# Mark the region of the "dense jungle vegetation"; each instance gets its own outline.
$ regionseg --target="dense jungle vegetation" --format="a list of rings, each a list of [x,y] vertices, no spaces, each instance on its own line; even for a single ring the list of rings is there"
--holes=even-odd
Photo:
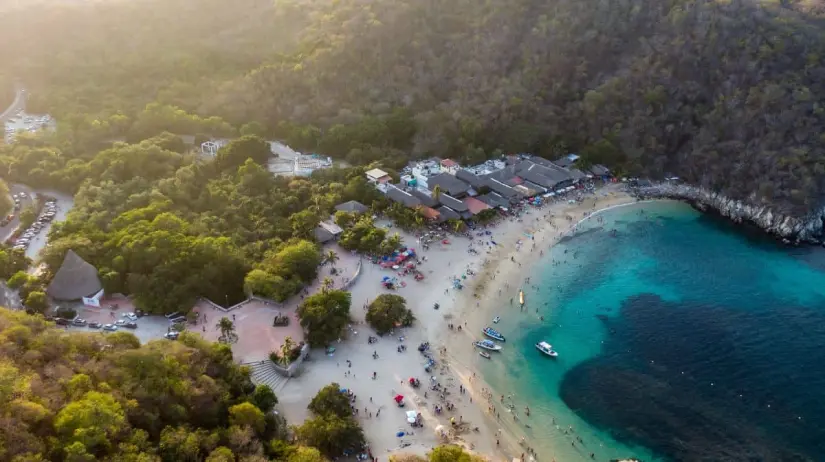
[[[176,341],[157,341],[141,346],[132,334],[122,332],[106,335],[65,332],[38,317],[0,309],[0,334],[2,349],[0,364],[0,420],[0,459],[7,461],[90,461],[95,460],[147,462],[162,461],[262,461],[276,458],[280,460],[321,461],[323,457],[314,449],[287,442],[287,425],[270,412],[278,399],[268,387],[251,385],[248,370],[234,363],[229,346],[205,342],[196,335],[185,333]],[[315,457],[305,456],[314,451]]]
[[[105,461],[114,462],[261,462],[272,460],[287,462],[322,462],[363,448],[364,434],[353,416],[348,397],[335,382],[320,390],[310,403],[311,419],[291,427],[272,410],[279,400],[268,386],[251,384],[248,368],[234,363],[229,345],[203,341],[198,334],[183,332],[177,341],[159,340],[141,346],[136,337],[127,331],[108,334],[68,332],[39,317],[0,308],[0,460],[16,462],[54,461],[77,462]],[[428,458],[401,458],[418,462],[471,462],[478,459],[451,445],[433,449]]]
[[[751,1],[461,0],[244,0],[235,3],[216,0],[40,2],[11,9],[0,16],[0,57],[6,74],[23,80],[32,90],[31,108],[52,113],[86,139],[127,137],[134,142],[157,134],[158,129],[220,135],[250,123],[302,150],[317,150],[359,164],[387,158],[399,164],[409,157],[436,154],[477,161],[504,151],[532,151],[550,157],[576,150],[591,161],[620,166],[627,171],[658,176],[670,173],[739,198],[770,204],[782,211],[804,213],[820,203],[823,190],[823,35],[821,20],[825,10],[816,2],[787,0],[776,3]]]

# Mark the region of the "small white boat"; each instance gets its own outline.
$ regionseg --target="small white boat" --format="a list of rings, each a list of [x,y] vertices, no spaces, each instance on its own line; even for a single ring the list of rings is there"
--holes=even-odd
[[[496,340],[504,342],[505,341],[505,337],[499,332],[489,327],[485,327],[482,331],[487,336]]]
[[[551,345],[546,342],[542,341],[534,345],[539,351],[548,356],[554,358],[558,357],[558,353],[554,350],[553,350]]]
[[[487,350],[494,351],[499,351],[503,348],[490,340],[483,340],[472,343],[477,347]]]
[[[479,355],[487,359],[491,359],[491,355],[488,353],[484,351],[479,351]]]
[[[496,316],[492,321],[494,323],[498,323],[500,320],[501,319],[500,316]]]

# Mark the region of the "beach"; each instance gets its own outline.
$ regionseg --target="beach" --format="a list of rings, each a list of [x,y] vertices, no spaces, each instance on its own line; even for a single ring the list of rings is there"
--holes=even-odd
[[[374,456],[384,461],[394,452],[423,454],[438,444],[449,442],[460,444],[494,460],[529,459],[529,440],[520,443],[519,422],[501,415],[506,411],[500,397],[493,397],[477,369],[478,361],[489,361],[479,355],[471,343],[482,338],[481,330],[512,297],[518,305],[518,291],[543,253],[585,218],[597,211],[636,202],[616,185],[609,185],[572,203],[561,201],[539,207],[528,206],[519,218],[507,219],[490,228],[491,235],[477,236],[477,229],[472,238],[450,236],[447,243],[434,243],[425,251],[414,236],[398,231],[407,246],[415,249],[424,262],[419,268],[427,277],[421,282],[365,261],[358,279],[351,288],[353,324],[347,336],[334,345],[337,350],[331,356],[314,353],[301,375],[290,380],[278,393],[281,410],[290,423],[302,422],[308,415],[306,406],[319,389],[334,381],[356,394],[354,405]],[[388,292],[379,285],[383,276],[396,276],[407,285],[393,292],[404,297],[417,319],[413,326],[384,336],[371,345],[366,339],[375,333],[364,323],[365,306],[380,293]],[[428,374],[424,369],[428,361],[417,349],[418,345],[429,342],[429,352],[437,364]],[[421,414],[424,426],[412,428],[406,421],[406,412],[411,410]],[[393,398],[399,394],[404,396],[406,405],[400,409]],[[422,384],[419,388],[410,387],[409,378],[418,378]],[[457,277],[464,286],[462,290],[453,289],[453,282]],[[406,351],[398,352],[399,345],[405,345]],[[467,252],[471,246],[477,253]]]

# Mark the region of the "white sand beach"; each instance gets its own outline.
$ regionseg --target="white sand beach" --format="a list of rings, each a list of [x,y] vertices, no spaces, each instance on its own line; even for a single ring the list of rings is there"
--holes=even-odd
[[[307,405],[320,388],[332,382],[352,390],[357,397],[355,405],[374,456],[384,461],[395,451],[423,454],[435,446],[448,441],[463,445],[493,459],[508,460],[522,456],[529,441],[520,446],[518,428],[496,420],[493,414],[498,401],[486,396],[484,381],[475,374],[474,364],[484,360],[471,344],[481,338],[480,328],[488,324],[496,309],[516,297],[524,276],[547,249],[586,216],[596,211],[636,201],[616,186],[609,185],[575,203],[559,202],[536,208],[530,207],[521,218],[504,221],[491,228],[492,234],[478,237],[473,232],[473,239],[450,237],[450,244],[434,244],[425,252],[414,236],[401,232],[405,245],[414,248],[425,261],[419,268],[427,277],[418,283],[410,276],[399,277],[395,272],[364,261],[361,275],[351,289],[353,325],[348,337],[335,345],[337,351],[329,357],[316,350],[299,377],[290,380],[279,390],[280,408],[290,422],[301,422],[308,416]],[[384,276],[396,276],[407,284],[394,292],[404,297],[417,318],[414,326],[383,337],[375,344],[367,344],[368,337],[376,334],[364,323],[365,305],[386,290],[379,283]],[[416,348],[423,342],[430,342],[430,351],[437,363],[431,373],[424,372],[427,360]],[[406,411],[421,412],[425,426],[413,428],[406,422]],[[464,276],[464,290],[454,290],[452,280]],[[399,408],[392,398],[398,394],[405,396],[406,406]],[[421,380],[421,388],[414,389],[407,382],[412,376]],[[434,404],[445,408],[439,415],[434,410]],[[403,353],[396,350],[402,343],[408,348]],[[447,438],[441,437],[436,428],[443,428]],[[440,390],[429,389],[434,382],[440,385]],[[471,246],[478,251],[477,255],[467,252]],[[403,437],[396,437],[397,432],[406,432]],[[466,275],[469,268],[476,275]],[[452,417],[457,425],[449,424]]]

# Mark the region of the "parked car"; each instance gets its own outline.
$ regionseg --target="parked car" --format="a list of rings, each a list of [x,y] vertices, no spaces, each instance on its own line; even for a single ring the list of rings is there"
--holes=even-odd
[[[138,318],[138,317],[135,313],[129,312],[128,313],[124,313],[122,316],[125,318],[127,318],[132,321],[136,321]]]
[[[101,323],[95,322],[90,322],[88,325],[89,328],[93,328],[98,329],[102,327]]]
[[[77,318],[72,321],[72,323],[73,325],[78,326],[83,326],[87,324],[87,321],[81,318]]]
[[[106,331],[117,331],[118,329],[118,327],[114,325],[110,324],[106,324],[104,325],[103,325],[102,329]]]
[[[139,325],[135,322],[131,321],[130,322],[126,322],[124,325],[124,327],[132,329],[136,329],[138,326]]]
[[[115,323],[116,326],[123,326],[128,322],[125,320],[117,320]]]
[[[71,324],[71,321],[67,319],[61,318],[56,318],[55,320],[56,324],[60,325],[67,326]]]
[[[165,315],[166,318],[168,319],[172,319],[177,317],[181,315],[180,314],[179,312],[173,312],[175,313],[170,313]]]
[[[164,338],[171,340],[175,340],[178,338],[179,334],[179,332],[169,332],[165,334],[164,333]]]

